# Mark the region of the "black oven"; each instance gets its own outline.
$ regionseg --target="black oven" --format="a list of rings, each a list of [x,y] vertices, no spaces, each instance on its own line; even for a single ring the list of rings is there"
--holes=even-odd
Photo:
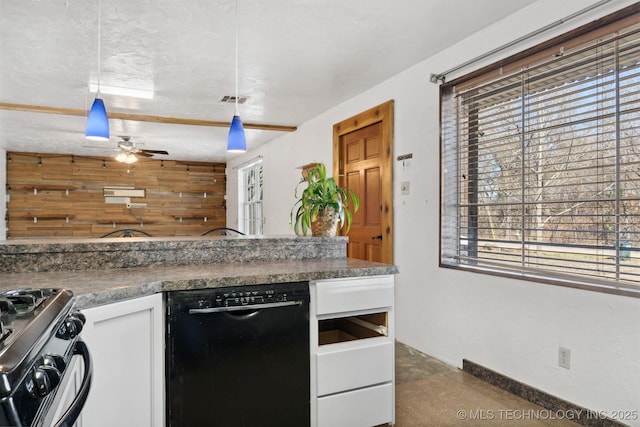
[[[85,321],[84,315],[74,308],[72,292],[62,289],[20,289],[0,293],[0,426],[41,427],[71,427],[77,420],[88,395],[92,376],[92,366],[89,350],[79,335]],[[67,388],[71,386],[67,377],[74,374],[81,374],[82,380],[70,397]],[[67,399],[60,399],[63,394],[67,395]]]

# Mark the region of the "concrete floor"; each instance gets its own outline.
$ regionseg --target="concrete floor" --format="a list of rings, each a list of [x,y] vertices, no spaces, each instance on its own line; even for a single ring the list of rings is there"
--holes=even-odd
[[[436,427],[457,426],[455,427],[498,426],[546,427],[577,426],[578,424],[565,419],[557,419],[555,411],[549,411],[479,379],[457,368],[444,363],[401,343],[396,343],[396,427],[408,427],[413,426]]]

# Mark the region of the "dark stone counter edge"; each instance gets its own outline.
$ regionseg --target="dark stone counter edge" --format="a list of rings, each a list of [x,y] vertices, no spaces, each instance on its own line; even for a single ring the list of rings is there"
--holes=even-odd
[[[338,269],[334,270],[305,272],[237,275],[180,280],[152,281],[141,284],[135,284],[125,287],[106,288],[102,290],[94,290],[87,292],[69,287],[74,292],[76,308],[83,309],[130,299],[147,296],[163,292],[244,285],[248,286],[262,284],[269,284],[328,279],[334,279],[397,274],[399,272],[396,266],[389,265],[371,267]]]
[[[106,238],[68,239],[24,239],[0,241],[0,255],[40,254],[63,253],[101,252],[131,250],[141,251],[195,249],[223,248],[231,246],[238,247],[245,247],[254,245],[258,243],[262,245],[279,245],[296,247],[302,245],[316,246],[337,245],[345,245],[348,240],[347,236],[323,237],[297,236],[281,235],[283,236],[180,236],[163,238],[159,237]]]

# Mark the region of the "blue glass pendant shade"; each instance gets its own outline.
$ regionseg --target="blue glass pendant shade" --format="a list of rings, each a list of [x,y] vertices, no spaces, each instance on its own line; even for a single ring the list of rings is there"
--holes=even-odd
[[[244,131],[241,119],[238,115],[234,115],[231,124],[229,131],[228,137],[227,152],[246,152],[246,140]]]
[[[101,141],[105,141],[109,140],[109,124],[106,109],[103,100],[99,98],[95,98],[87,119],[86,130],[85,135],[87,139]]]

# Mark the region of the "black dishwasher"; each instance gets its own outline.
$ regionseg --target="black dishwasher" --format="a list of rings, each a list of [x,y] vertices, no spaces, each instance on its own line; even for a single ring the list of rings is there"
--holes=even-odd
[[[307,282],[255,285],[169,292],[167,296],[166,392],[168,425],[172,427],[293,426],[297,427],[310,425],[309,340],[309,287]]]

